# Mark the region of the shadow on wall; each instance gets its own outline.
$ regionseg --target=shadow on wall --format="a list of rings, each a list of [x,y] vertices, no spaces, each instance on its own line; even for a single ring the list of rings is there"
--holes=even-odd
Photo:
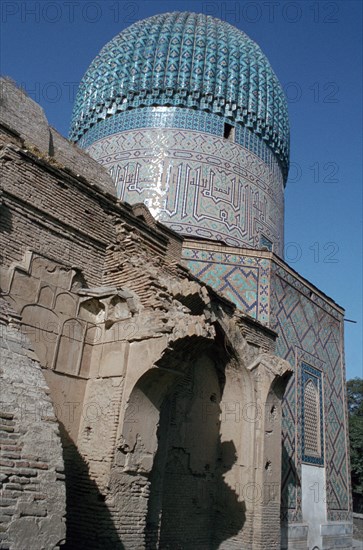
[[[2,232],[10,234],[13,230],[12,214],[10,209],[5,205],[1,203],[0,208],[0,218],[1,222],[0,227],[0,232]]]
[[[289,454],[284,444],[282,446],[282,477],[281,500],[281,517],[282,521],[288,521],[286,516],[288,508],[291,508],[290,502],[293,498],[295,501],[297,488],[300,484],[300,483],[294,461]],[[295,505],[292,507],[295,508]]]
[[[214,518],[214,530],[211,550],[218,550],[223,542],[237,535],[242,529],[246,520],[246,508],[245,503],[238,500],[238,494],[230,487],[225,482],[222,475],[231,470],[237,459],[236,447],[232,441],[225,442],[219,442],[220,455],[219,459],[220,465],[216,482],[217,495],[215,495]]]
[[[66,496],[66,543],[61,549],[68,550],[87,550],[91,549],[98,550],[124,550],[124,546],[121,541],[105,502],[105,497],[100,492],[95,482],[90,479],[87,464],[79,453],[75,445],[68,435],[63,425],[59,423],[63,449],[63,455],[65,466]]]
[[[245,503],[239,501],[237,493],[226,484],[222,476],[236,463],[237,457],[235,445],[232,441],[224,442],[219,442],[219,459],[220,465],[215,474],[207,475],[197,478],[191,483],[191,474],[187,455],[183,449],[174,449],[172,453],[172,461],[168,464],[164,475],[167,481],[173,488],[180,487],[177,491],[173,490],[174,500],[173,505],[168,500],[168,494],[164,495],[162,506],[170,506],[165,510],[160,510],[161,520],[160,539],[158,540],[157,524],[152,523],[153,517],[150,506],[148,515],[145,536],[147,550],[213,550],[218,550],[223,543],[238,535],[243,528],[246,518],[246,510]],[[209,524],[206,526],[206,518]]]
[[[288,511],[291,507],[295,509],[295,503],[292,507],[290,503],[291,500],[295,500],[297,496],[297,487],[300,486],[300,483],[294,461],[291,457],[283,444],[282,447],[282,477],[281,500],[281,534],[282,538],[281,543],[281,548],[284,550],[288,547]]]
[[[215,349],[202,348],[195,354],[188,356],[174,353],[160,365],[149,370],[137,382],[130,395],[109,481],[111,499],[104,500],[94,481],[90,479],[87,465],[73,443],[62,428],[67,490],[67,539],[65,550],[143,548],[150,550],[214,550],[231,547],[240,548],[243,543],[243,529],[246,519],[246,507],[233,483],[238,477],[238,460],[235,442],[221,435],[221,404],[225,383],[225,358],[219,356]]]
[[[144,536],[147,550],[217,550],[223,543],[240,534],[246,519],[244,502],[239,501],[239,496],[225,481],[223,475],[232,470],[237,461],[237,451],[233,441],[221,441],[220,428],[220,403],[222,396],[224,383],[223,368],[219,372],[213,360],[201,357],[190,366],[185,377],[169,397],[165,398],[160,410],[160,420],[157,433],[158,445],[150,477],[150,492]]]

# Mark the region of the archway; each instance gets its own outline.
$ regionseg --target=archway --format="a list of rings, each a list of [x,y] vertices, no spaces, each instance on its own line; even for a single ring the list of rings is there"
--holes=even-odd
[[[168,349],[152,368],[142,375],[134,386],[127,401],[110,479],[110,492],[112,496],[108,503],[116,513],[115,522],[125,548],[172,549],[182,548],[186,550],[197,548],[211,550],[219,547],[220,542],[240,533],[245,521],[245,507],[232,485],[225,482],[225,473],[235,467],[240,450],[221,428],[222,400],[228,356],[225,347],[218,337],[214,342],[198,337],[190,337],[180,340]],[[214,528],[217,517],[224,524],[223,535]],[[228,514],[222,511],[225,506]]]

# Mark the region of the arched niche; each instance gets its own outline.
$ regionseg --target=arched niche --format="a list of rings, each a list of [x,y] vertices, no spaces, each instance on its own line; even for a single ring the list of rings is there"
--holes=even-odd
[[[184,376],[174,387],[162,404],[158,434],[158,451],[155,458],[151,475],[151,485],[147,521],[145,532],[148,544],[154,543],[156,548],[180,547],[187,548],[204,548],[209,543],[214,531],[215,507],[219,495],[223,472],[220,466],[226,445],[221,446],[220,431],[220,423],[221,403],[224,385],[224,365],[219,363],[217,357],[213,357],[213,353],[201,352],[192,359]],[[232,462],[236,461],[236,447],[230,441]]]
[[[109,499],[115,512],[114,522],[119,526],[119,536],[125,548],[144,548],[146,520],[151,486],[150,478],[154,460],[158,446],[157,432],[160,421],[160,411],[164,400],[175,384],[176,379],[183,376],[183,370],[165,369],[155,366],[140,377],[131,391],[124,410],[120,436],[116,448],[114,462],[110,475],[110,494]]]
[[[58,343],[57,355],[55,360],[54,369],[65,374],[79,375],[82,354],[83,352],[83,345],[85,330],[85,324],[76,319],[68,319],[63,325],[61,334]]]
[[[213,541],[214,547],[239,533],[245,523],[245,507],[233,485],[224,482],[225,474],[234,467],[241,449],[236,447],[236,441],[221,438],[221,405],[225,383],[225,372],[228,359],[223,346],[210,343],[202,338],[193,340],[193,345],[186,339],[160,359],[150,370],[143,374],[134,386],[127,401],[110,478],[110,500],[117,514],[116,522],[120,527],[120,536],[126,548],[144,547],[148,548],[175,547],[182,544],[185,549],[205,546]],[[215,531],[216,510],[216,501],[228,502],[228,516],[224,513],[224,531]],[[223,515],[223,503],[219,502],[219,509]]]
[[[74,317],[76,313],[77,305],[77,297],[67,292],[61,292],[56,296],[54,309],[60,314],[67,316]]]
[[[320,428],[321,424],[320,413],[320,401],[318,388],[311,378],[305,382],[303,398],[304,400],[304,416],[303,420],[304,424],[304,454],[309,456],[321,458],[321,437]]]
[[[159,423],[161,406],[166,396],[177,382],[179,377],[184,377],[184,371],[182,367],[179,372],[174,369],[164,369],[156,366],[144,373],[135,385],[126,404],[122,429],[116,456],[117,465],[123,467],[124,471],[149,473],[152,467],[153,461],[157,448],[157,430]]]
[[[52,308],[53,303],[54,299],[55,288],[50,286],[51,285],[45,285],[40,288],[39,293],[38,300],[38,304],[43,306],[46,307]]]
[[[53,363],[57,339],[60,331],[60,322],[58,317],[54,312],[47,308],[40,305],[35,305],[31,304],[24,307],[21,312],[23,325],[22,329],[29,338],[39,359],[42,366],[51,368]]]

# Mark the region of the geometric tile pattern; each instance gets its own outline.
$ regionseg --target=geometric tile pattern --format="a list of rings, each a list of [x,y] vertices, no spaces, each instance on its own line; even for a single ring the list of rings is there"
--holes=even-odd
[[[82,148],[86,148],[93,143],[108,136],[124,131],[143,128],[168,128],[189,129],[212,134],[223,137],[225,123],[231,124],[230,120],[214,114],[185,108],[171,107],[141,107],[137,109],[120,113],[99,122],[87,131],[77,143]],[[245,127],[237,125],[235,129],[235,136],[234,141],[253,153],[271,167],[275,161],[275,157],[271,150],[261,138]]]
[[[350,515],[347,440],[346,427],[347,423],[344,399],[345,391],[345,372],[341,349],[343,316],[296,278],[281,267],[273,266],[271,283],[270,326],[279,334],[276,353],[291,363],[296,373],[290,380],[285,394],[283,406],[283,468],[282,487],[283,519],[295,522],[302,521],[301,502],[301,464],[304,457],[302,412],[303,408],[303,399],[302,390],[306,381],[306,373],[319,372],[324,379],[323,390],[322,430],[325,434],[324,462],[326,470],[328,520],[348,520]],[[307,368],[304,364],[310,367],[310,372]]]
[[[269,251],[273,251],[273,243],[262,234],[260,236],[260,247],[263,248],[267,249]]]
[[[285,177],[287,173],[289,150],[289,126],[287,104],[282,88],[266,57],[257,44],[244,33],[227,23],[203,14],[174,12],[159,15],[137,22],[120,33],[103,48],[91,64],[80,84],[74,108],[70,137],[74,141],[78,141],[88,129],[98,122],[123,111],[153,105],[191,108],[218,114],[250,129],[265,141],[280,161]]]
[[[322,372],[305,363],[301,363],[301,390],[302,396],[301,401],[302,405],[301,416],[302,446],[302,461],[309,464],[320,465],[324,465],[324,427],[323,406],[322,383]]]
[[[240,125],[236,125],[235,132],[235,142],[241,145],[246,149],[252,152],[270,166],[273,164],[273,159],[271,149],[268,148],[263,140],[258,136],[253,133],[247,128]]]
[[[209,133],[223,137],[224,127],[224,120],[221,116],[201,111],[177,107],[140,107],[140,108],[116,114],[114,116],[101,121],[86,132],[77,144],[81,147],[84,148],[96,141],[105,137],[124,131],[142,128],[170,128],[189,129]],[[258,139],[250,130],[246,130],[255,138]]]
[[[222,242],[230,246],[259,249],[261,233],[271,242],[277,254],[282,255],[283,233],[284,186],[281,169],[275,158],[271,157],[271,164],[267,164],[253,152],[238,144],[219,136],[201,131],[185,129],[156,127],[123,131],[98,140],[87,148],[87,152],[108,170],[116,184],[117,196],[122,200],[132,204],[143,202],[149,209],[154,217],[175,231],[184,235]]]
[[[261,258],[244,256],[240,254],[203,250],[199,250],[195,248],[183,248],[183,255],[184,263],[196,277],[203,281],[234,303],[240,309],[261,322],[267,324],[269,315],[269,260]]]

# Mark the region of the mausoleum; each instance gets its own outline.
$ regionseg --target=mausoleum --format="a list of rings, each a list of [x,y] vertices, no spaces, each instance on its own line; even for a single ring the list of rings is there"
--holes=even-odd
[[[49,126],[42,109],[6,79],[2,81],[1,143],[2,187],[1,195],[2,307],[0,311],[6,354],[2,408],[5,468],[3,482],[5,509],[1,548],[23,550],[27,535],[32,543],[42,539],[42,548],[90,549],[271,550],[346,550],[352,547],[352,527],[342,307],[284,262],[284,192],[289,170],[289,116],[284,91],[266,57],[257,44],[234,26],[204,14],[174,12],[154,16],[133,24],[110,41],[92,61],[81,82],[75,102],[69,141]]]

